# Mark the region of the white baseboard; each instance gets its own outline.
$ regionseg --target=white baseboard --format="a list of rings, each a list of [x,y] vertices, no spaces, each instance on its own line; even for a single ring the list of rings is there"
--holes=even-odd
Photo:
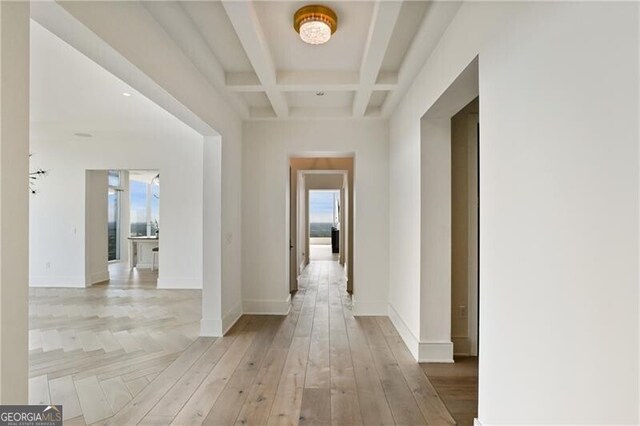
[[[159,276],[157,282],[157,289],[202,289],[202,278],[186,277],[171,277]]]
[[[94,273],[92,273],[89,278],[88,286],[107,281],[109,281],[110,277],[109,270],[105,270],[100,272]]]
[[[222,328],[223,330],[222,324],[222,320],[214,319],[208,319],[202,318],[200,325],[200,337],[220,337],[223,335]]]
[[[224,315],[222,319],[208,318],[202,318],[200,324],[200,336],[205,337],[219,337],[224,335],[238,320],[242,315],[241,304],[239,303]]]
[[[386,316],[388,313],[388,302],[362,302],[358,300],[355,296],[353,299],[353,316]]]
[[[474,426],[483,426],[481,422],[476,418],[474,418]]]
[[[222,325],[222,329],[223,335],[227,333],[232,326],[239,320],[243,313],[242,310],[242,306],[239,301],[230,311],[223,316]]]
[[[420,342],[419,349],[419,355],[418,362],[433,363],[453,363],[453,343],[449,341],[449,342],[444,341],[442,342]]]
[[[440,363],[453,363],[453,342],[438,342],[420,341],[413,333],[405,323],[393,306],[389,303],[388,308],[388,315],[392,323],[398,332],[413,356],[417,362]]]
[[[29,276],[29,287],[49,287],[72,288],[86,288],[86,276],[73,276],[69,277],[61,276]]]
[[[393,306],[390,303],[388,306],[388,315],[392,323],[398,332],[416,361],[420,360],[419,359],[419,341],[402,319]]]
[[[288,315],[291,305],[291,295],[289,294],[285,300],[264,300],[246,299],[242,301],[243,314],[270,315]]]
[[[153,267],[152,263],[137,263],[135,267],[137,269],[150,269]]]

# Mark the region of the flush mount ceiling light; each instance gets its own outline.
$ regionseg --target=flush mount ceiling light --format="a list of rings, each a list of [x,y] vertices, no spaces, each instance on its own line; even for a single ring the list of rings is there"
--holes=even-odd
[[[74,133],[75,136],[83,138],[91,138],[92,136],[91,134],[87,133],[77,132],[79,133]]]
[[[301,8],[294,14],[294,28],[299,34],[301,39],[305,42],[314,45],[323,44],[330,40],[332,34],[337,30],[337,16],[334,11],[327,7],[320,5],[309,5]]]
[[[131,93],[125,92],[123,92],[122,95],[126,97],[131,97]]]

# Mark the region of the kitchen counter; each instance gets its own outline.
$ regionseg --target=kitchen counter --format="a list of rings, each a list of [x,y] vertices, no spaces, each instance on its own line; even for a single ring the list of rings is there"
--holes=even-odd
[[[153,248],[159,247],[159,238],[156,236],[128,236],[129,244],[129,268],[152,269],[159,268],[159,253],[155,253],[157,257],[155,265],[154,264]]]

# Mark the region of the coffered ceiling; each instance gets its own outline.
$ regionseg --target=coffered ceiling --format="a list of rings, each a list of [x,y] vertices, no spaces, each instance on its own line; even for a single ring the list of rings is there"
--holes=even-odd
[[[321,4],[331,7],[338,14],[338,29],[329,42],[323,45],[308,45],[301,41],[292,24],[294,11],[307,3],[296,1],[255,1],[221,0],[223,1],[143,2],[145,8],[210,82],[230,100],[230,104],[246,119],[329,118],[365,118],[386,117],[392,112],[460,6],[455,2],[407,1],[328,1]]]

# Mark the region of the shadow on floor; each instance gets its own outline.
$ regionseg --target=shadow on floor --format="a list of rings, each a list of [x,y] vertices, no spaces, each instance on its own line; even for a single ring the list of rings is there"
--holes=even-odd
[[[478,357],[455,357],[455,363],[451,364],[430,364],[426,363],[420,364],[423,370],[426,374],[457,423],[462,426],[472,426],[474,420],[477,416],[478,398]]]

